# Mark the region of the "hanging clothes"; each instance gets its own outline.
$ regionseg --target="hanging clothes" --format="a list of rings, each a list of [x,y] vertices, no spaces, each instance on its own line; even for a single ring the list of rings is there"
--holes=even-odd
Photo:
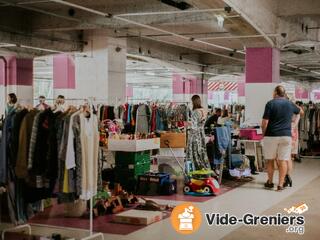
[[[137,108],[136,119],[136,133],[148,134],[149,132],[150,113],[150,110],[147,105],[143,104],[142,104]]]
[[[80,198],[84,200],[88,200],[97,194],[98,169],[99,151],[99,140],[98,123],[97,119],[95,115],[91,114],[89,118],[86,117],[84,113],[80,113],[80,117],[81,135],[80,135],[82,154],[82,180],[81,184],[82,192]]]

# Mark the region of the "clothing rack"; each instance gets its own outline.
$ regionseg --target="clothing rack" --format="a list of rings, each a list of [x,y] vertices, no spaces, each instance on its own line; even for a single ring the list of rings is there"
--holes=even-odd
[[[95,233],[93,233],[93,197],[91,197],[90,200],[90,208],[89,206],[90,212],[90,220],[89,218],[90,223],[89,232],[89,236],[81,239],[84,240],[95,239],[99,237],[104,240],[104,236],[101,232]],[[2,234],[2,239],[4,239],[4,237],[5,231],[16,230],[20,229],[27,228],[29,232],[29,235],[31,235],[31,228],[29,224],[25,224],[23,225],[19,225],[13,228],[8,229],[3,231]],[[94,97],[91,97],[87,98],[67,98],[63,100],[78,100],[87,101],[90,106],[93,105],[93,101],[97,101],[96,100]],[[31,100],[29,99],[20,99],[23,100]],[[104,101],[106,99],[101,99],[101,101]],[[47,100],[49,100],[48,98]]]

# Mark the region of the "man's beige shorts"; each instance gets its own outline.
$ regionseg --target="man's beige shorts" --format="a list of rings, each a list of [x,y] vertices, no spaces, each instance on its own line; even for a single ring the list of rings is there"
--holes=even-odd
[[[269,160],[277,159],[278,160],[285,160],[287,161],[291,159],[292,138],[290,137],[284,136],[282,137],[264,137],[263,142],[263,149],[264,159]]]

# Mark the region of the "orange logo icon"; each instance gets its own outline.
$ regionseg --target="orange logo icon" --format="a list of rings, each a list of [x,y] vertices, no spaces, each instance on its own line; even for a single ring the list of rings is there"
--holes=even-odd
[[[178,233],[183,234],[191,234],[197,231],[200,227],[202,220],[202,215],[200,209],[193,204],[191,203],[186,203],[176,206],[172,212],[171,217],[171,223],[173,227]]]

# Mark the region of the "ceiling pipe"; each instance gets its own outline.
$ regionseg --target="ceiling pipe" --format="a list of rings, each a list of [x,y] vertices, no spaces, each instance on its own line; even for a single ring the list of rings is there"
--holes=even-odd
[[[274,43],[272,39],[255,23],[245,14],[234,4],[230,1],[228,0],[224,0],[227,4],[238,12],[249,24],[253,27],[262,35],[263,35],[266,40],[270,43],[271,47],[274,47]],[[307,70],[309,69],[300,68],[297,66],[289,64],[283,63],[285,62],[280,62],[280,65],[285,66],[291,67],[297,69],[304,71],[311,72],[315,74],[320,75],[320,72],[312,71]],[[282,67],[281,70],[283,70]]]
[[[51,2],[55,2],[58,3],[71,7],[77,8],[82,10],[85,11],[98,15],[105,17],[110,17],[113,15],[109,13],[106,13],[96,10],[89,8],[76,4],[61,0],[51,0]]]
[[[196,39],[187,37],[176,33],[165,30],[145,24],[140,23],[136,21],[127,19],[118,15],[112,16],[112,14],[103,12],[89,8],[76,4],[71,3],[61,0],[50,0],[53,2],[59,3],[64,5],[71,6],[75,8],[81,9],[81,10],[96,14],[102,16],[107,17],[111,17],[118,20],[122,21],[141,27],[171,35],[188,41],[192,41],[207,45],[213,47],[229,51],[233,51],[235,49],[233,49],[219,45],[205,42],[201,40]]]
[[[236,61],[245,62],[245,61],[246,60],[233,57],[228,56],[223,54],[216,53],[211,51],[200,49],[193,47],[188,46],[174,43],[168,41],[157,39],[150,37],[142,36],[142,38],[148,39],[150,40],[159,42],[171,45],[176,46],[187,48],[196,51],[210,54],[212,55],[221,57],[229,59]]]
[[[236,39],[255,38],[259,38],[264,37],[263,35],[259,34],[255,35],[248,35],[232,36],[228,36],[212,37],[201,37],[196,39],[204,40],[208,40],[223,39]],[[280,34],[266,34],[271,37],[276,37],[280,36]]]
[[[168,11],[150,12],[130,13],[114,15],[117,16],[121,17],[134,16],[144,16],[161,15],[179,14],[194,13],[198,13],[215,12],[223,12],[225,11],[224,8],[218,8],[216,9],[200,9],[192,10],[174,11]]]
[[[264,36],[264,37],[269,43],[273,48],[274,44],[274,43],[272,39],[265,33],[264,32],[252,19],[241,11],[238,6],[237,6],[230,1],[228,0],[224,0],[231,8],[236,10],[246,21],[262,35]]]

